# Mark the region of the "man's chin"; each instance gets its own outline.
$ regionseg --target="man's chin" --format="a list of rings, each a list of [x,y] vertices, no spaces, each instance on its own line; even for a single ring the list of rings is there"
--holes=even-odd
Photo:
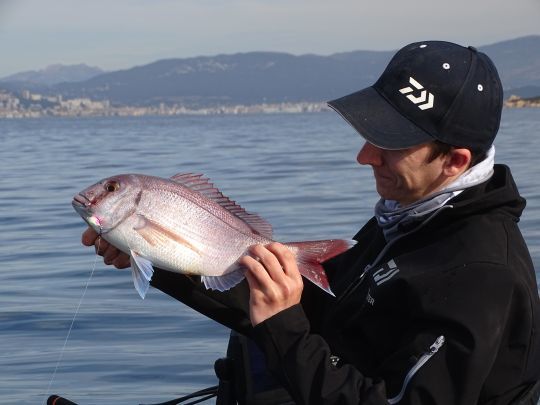
[[[389,187],[385,186],[384,187],[377,184],[376,190],[379,195],[382,199],[389,200],[396,200],[397,196],[394,190]]]

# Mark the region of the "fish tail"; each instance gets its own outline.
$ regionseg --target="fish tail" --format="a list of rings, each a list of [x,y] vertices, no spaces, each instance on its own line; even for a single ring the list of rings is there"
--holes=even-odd
[[[333,296],[335,296],[331,289],[325,272],[322,263],[339,254],[349,249],[354,243],[354,241],[340,240],[323,240],[319,241],[291,242],[286,245],[297,249],[297,261],[302,275],[319,287]]]

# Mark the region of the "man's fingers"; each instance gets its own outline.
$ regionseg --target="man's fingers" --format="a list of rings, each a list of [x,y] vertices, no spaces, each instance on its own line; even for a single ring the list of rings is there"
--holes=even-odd
[[[296,257],[294,253],[288,248],[284,245],[278,242],[274,242],[266,246],[267,250],[271,252],[276,258],[286,274],[290,275],[291,271],[297,271]]]
[[[272,243],[265,247],[259,244],[249,249],[252,256],[244,256],[239,260],[239,264],[247,268],[245,275],[250,288],[250,317],[252,325],[256,325],[283,310],[299,303],[301,298],[303,283],[297,267],[295,255],[285,246],[278,243]]]
[[[121,269],[127,268],[131,266],[130,257],[100,237],[96,231],[89,226],[83,233],[81,239],[83,245],[88,246],[94,246],[97,254],[104,257],[103,258],[104,263],[108,265],[114,265],[116,268]]]
[[[122,252],[120,252],[120,254],[112,261],[112,265],[119,269],[123,269],[127,268],[131,266],[130,257],[126,254]]]
[[[117,248],[112,245],[108,245],[107,249],[103,252],[104,263],[108,265],[113,264],[114,259],[118,256],[120,252]]]
[[[97,254],[101,256],[104,256],[107,251],[111,246],[107,241],[102,238],[100,238],[100,240],[95,243],[95,249]]]
[[[251,254],[257,258],[264,267],[271,278],[275,281],[280,280],[283,276],[283,270],[282,265],[279,260],[274,253],[269,250],[265,246],[261,245],[254,245],[250,250]]]
[[[97,231],[96,233],[95,230],[90,227],[88,227],[83,233],[81,239],[82,244],[86,246],[90,246],[94,245],[98,237]]]
[[[265,268],[259,261],[254,258],[250,256],[245,256],[240,259],[239,264],[247,268],[246,276],[250,276],[256,283],[259,288],[263,285],[265,285],[272,281],[270,276]]]
[[[261,291],[261,286],[257,278],[256,277],[248,267],[248,271],[245,272],[245,277],[249,286],[250,291],[254,292],[257,291]]]
[[[81,239],[83,245],[88,246],[95,246],[96,253],[99,255],[104,256],[107,251],[111,245],[97,234],[93,228],[89,227],[83,233]]]

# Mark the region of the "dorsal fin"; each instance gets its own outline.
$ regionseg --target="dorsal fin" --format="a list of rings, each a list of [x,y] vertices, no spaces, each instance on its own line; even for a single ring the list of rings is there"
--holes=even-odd
[[[215,202],[248,225],[256,233],[271,240],[273,231],[271,224],[256,214],[246,212],[243,208],[234,201],[223,195],[218,188],[213,185],[210,180],[201,174],[187,173],[180,173],[170,177],[171,180],[184,186],[194,191]]]

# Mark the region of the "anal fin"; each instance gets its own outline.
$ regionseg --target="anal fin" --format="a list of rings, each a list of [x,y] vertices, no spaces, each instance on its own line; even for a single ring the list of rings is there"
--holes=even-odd
[[[235,286],[239,283],[245,278],[244,273],[246,268],[238,268],[238,269],[224,275],[220,276],[201,276],[201,280],[204,284],[207,289],[217,290],[222,292],[230,289]]]

